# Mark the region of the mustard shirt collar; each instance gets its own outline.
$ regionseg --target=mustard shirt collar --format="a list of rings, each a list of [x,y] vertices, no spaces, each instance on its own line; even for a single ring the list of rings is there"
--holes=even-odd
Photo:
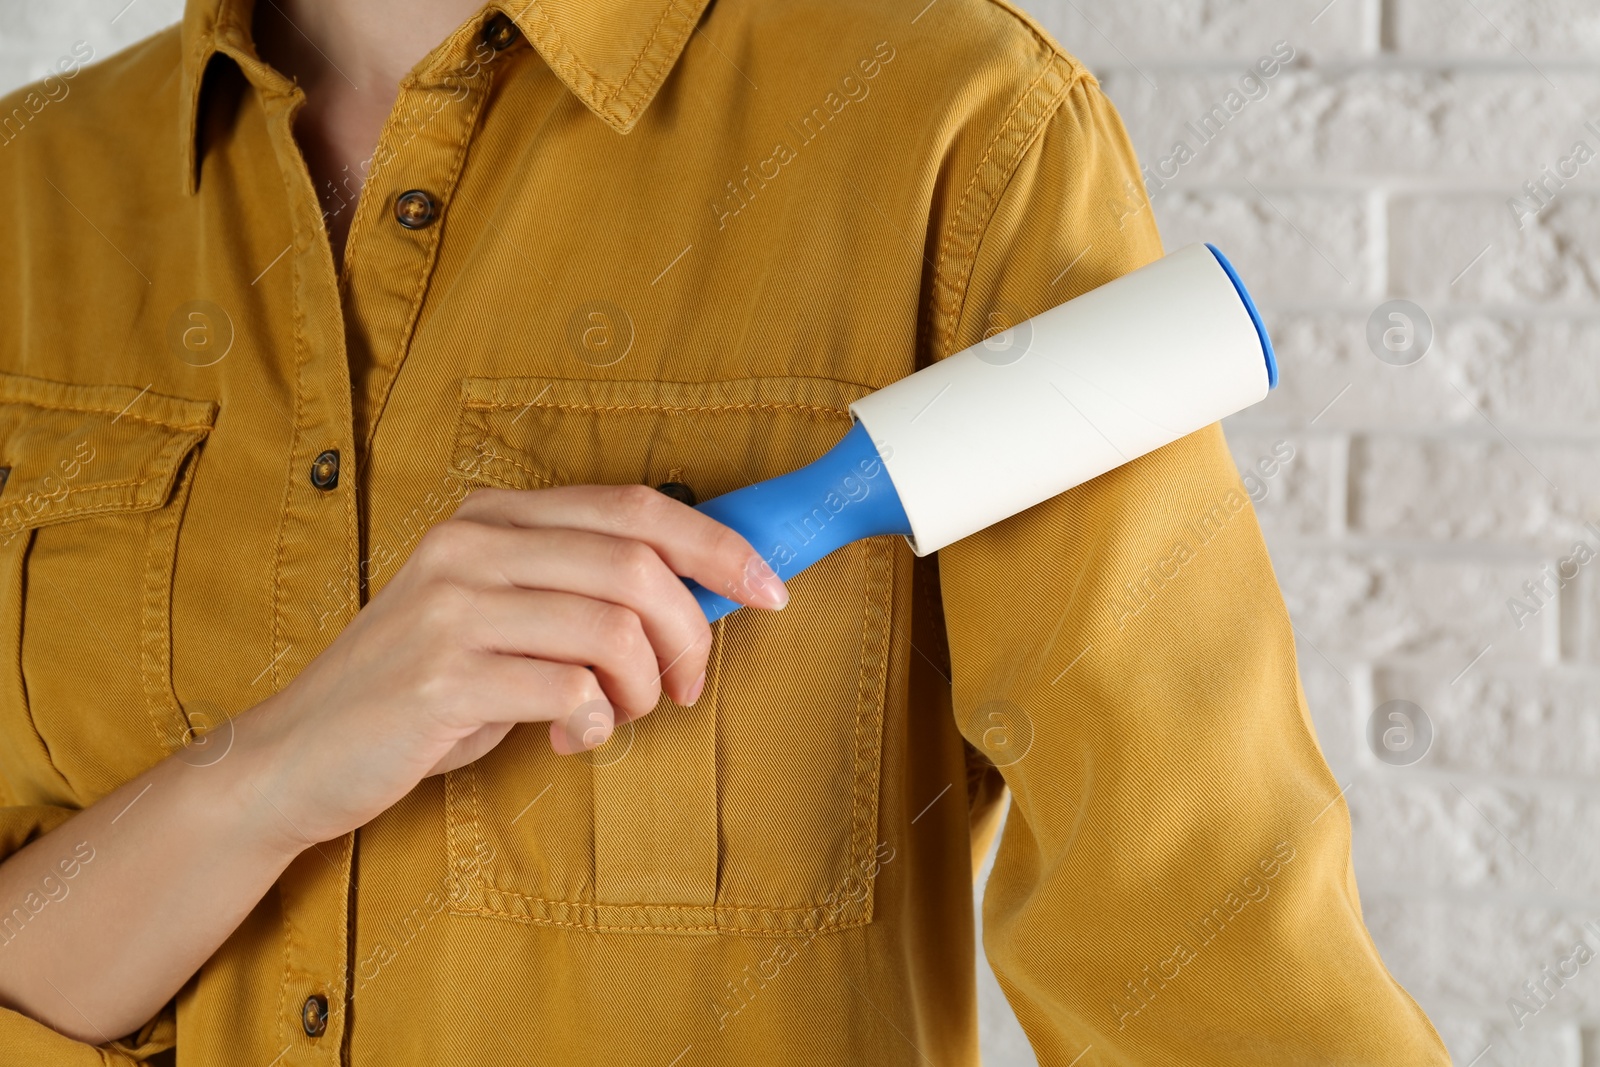
[[[555,74],[592,112],[623,135],[633,128],[674,67],[709,0],[504,0],[486,5],[480,19],[501,10],[512,19]],[[253,0],[188,0],[181,28],[183,63],[180,104],[182,149],[189,192],[195,188],[198,115],[202,78],[211,59],[219,50],[238,58],[255,56],[249,33]]]

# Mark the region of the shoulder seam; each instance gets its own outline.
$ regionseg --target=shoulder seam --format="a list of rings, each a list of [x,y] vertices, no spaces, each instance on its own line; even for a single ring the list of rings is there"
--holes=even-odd
[[[1022,24],[1043,48],[1054,53],[1085,74],[1089,73],[1078,60],[1053,38],[1031,15],[1008,0],[986,0],[990,4],[1001,9]]]
[[[939,246],[934,271],[929,312],[932,355],[935,361],[951,353],[978,247],[990,219],[1016,169],[1052,115],[1057,111],[1071,89],[1081,81],[1094,81],[1090,72],[1048,40],[1049,58],[1022,93],[996,129],[961,194]]]

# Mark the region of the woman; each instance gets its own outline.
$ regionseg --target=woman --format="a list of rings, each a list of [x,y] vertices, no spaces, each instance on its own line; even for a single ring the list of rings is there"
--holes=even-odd
[[[0,153],[12,211],[0,276],[5,549],[1,863],[0,1046],[15,1063],[210,1063],[976,1063],[970,882],[1009,785],[1014,800],[985,904],[989,956],[1043,1063],[1446,1063],[1438,1037],[1379,961],[1358,914],[1344,807],[1312,737],[1296,680],[1291,628],[1220,432],[1215,426],[921,561],[896,537],[852,545],[783,587],[746,542],[685,505],[805,463],[844,433],[852,399],[1159,256],[1161,245],[1123,128],[1092,76],[1020,13],[990,0],[900,4],[543,0],[485,7],[462,0],[191,0],[182,25],[88,70]],[[708,628],[678,576],[729,592],[751,608]]]

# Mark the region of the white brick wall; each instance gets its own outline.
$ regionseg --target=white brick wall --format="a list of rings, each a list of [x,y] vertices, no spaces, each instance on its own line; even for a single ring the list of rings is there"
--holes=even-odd
[[[1301,641],[1301,671],[1320,739],[1350,801],[1364,910],[1388,965],[1435,1019],[1460,1064],[1600,1067],[1600,966],[1586,966],[1519,1030],[1506,999],[1570,954],[1586,922],[1600,917],[1600,536],[1584,528],[1600,516],[1595,464],[1600,390],[1600,5],[1593,0],[1149,0],[1034,0],[1028,7],[1101,77],[1149,167],[1186,138],[1196,156],[1152,194],[1167,246],[1211,238],[1228,252],[1260,298],[1283,363],[1283,385],[1267,403],[1229,422],[1229,438],[1242,471],[1286,440],[1296,455],[1269,479],[1257,507]],[[1423,305],[1436,328],[1432,351],[1410,367],[1380,363],[1366,343],[1366,320],[1380,303],[1399,296]],[[1368,749],[1366,721],[1375,706],[1395,698],[1420,704],[1435,726],[1433,750],[1414,766],[1385,766]],[[1277,41],[1289,41],[1298,57],[1204,146],[1185,124],[1208,112]],[[1505,603],[1585,538],[1597,556],[1520,627]],[[1582,140],[1597,153],[1532,219],[1519,219],[1507,202]]]
[[[1350,801],[1365,914],[1386,961],[1437,1022],[1463,1066],[1600,1067],[1600,961],[1586,967],[1519,1031],[1506,1001],[1570,951],[1600,910],[1600,557],[1587,565],[1519,628],[1506,603],[1583,538],[1600,554],[1600,481],[1590,469],[1600,426],[1600,131],[1600,73],[1600,2],[1581,0],[1025,0],[1047,29],[1098,72],[1152,168],[1184,137],[1197,151],[1154,196],[1167,246],[1211,238],[1229,252],[1261,301],[1283,363],[1283,384],[1269,401],[1228,425],[1242,472],[1288,441],[1295,455],[1265,479],[1257,506],[1301,641],[1301,671],[1319,737]],[[103,56],[178,16],[179,0],[0,0],[0,89],[40,76],[79,39]],[[1410,367],[1380,363],[1365,341],[1368,316],[1393,296],[1421,303],[1436,327],[1432,351]],[[1366,745],[1369,713],[1391,698],[1420,704],[1435,726],[1433,750],[1413,767],[1385,766]],[[1281,40],[1297,55],[1204,146],[1185,126],[1218,103]],[[1583,139],[1598,153],[1531,219],[1519,220],[1506,202]],[[985,975],[984,1044],[989,1067],[1033,1063],[991,977]]]

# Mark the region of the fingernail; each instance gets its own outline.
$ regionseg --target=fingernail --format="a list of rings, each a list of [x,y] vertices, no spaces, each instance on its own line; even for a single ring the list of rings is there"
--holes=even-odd
[[[706,672],[702,671],[691,687],[687,695],[686,706],[691,706],[696,703],[703,691],[706,681]]]
[[[789,600],[789,594],[784,584],[773,569],[758,555],[752,557],[746,567],[746,586],[756,598],[765,601],[772,609],[781,609],[786,606]]]

